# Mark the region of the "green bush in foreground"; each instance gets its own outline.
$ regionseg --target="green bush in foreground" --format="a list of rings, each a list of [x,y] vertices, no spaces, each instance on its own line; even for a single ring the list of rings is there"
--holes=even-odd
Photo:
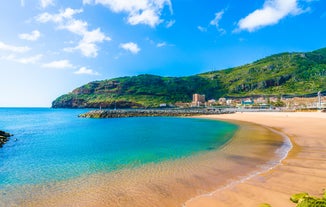
[[[326,207],[326,190],[324,190],[324,194],[323,194],[322,198],[319,198],[311,196],[307,193],[301,193],[295,194],[290,197],[290,200],[295,203],[297,203],[297,206],[295,207]],[[267,204],[262,204],[258,207],[271,207],[271,205]]]
[[[271,207],[271,205],[264,203],[265,204],[260,204],[259,207]]]
[[[319,198],[311,196],[307,193],[300,193],[292,195],[290,199],[292,202],[297,203],[297,207],[326,207],[326,189],[322,198]]]

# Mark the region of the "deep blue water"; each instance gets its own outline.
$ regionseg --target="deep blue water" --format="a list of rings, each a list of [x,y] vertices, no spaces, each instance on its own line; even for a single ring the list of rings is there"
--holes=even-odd
[[[236,130],[237,126],[227,123],[209,120],[189,118],[150,117],[109,119],[93,119],[77,118],[78,114],[85,112],[85,110],[34,108],[0,108],[0,129],[15,134],[5,146],[0,149],[0,187],[6,185],[36,184],[57,181],[100,172],[107,172],[123,168],[136,167],[151,162],[157,162],[175,159],[218,148],[229,140]]]

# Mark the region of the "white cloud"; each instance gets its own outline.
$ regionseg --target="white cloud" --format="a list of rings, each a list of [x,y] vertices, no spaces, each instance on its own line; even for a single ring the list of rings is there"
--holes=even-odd
[[[298,7],[298,0],[265,0],[265,2],[262,9],[258,9],[251,13],[247,16],[239,21],[238,24],[238,30],[247,30],[251,32],[263,27],[276,24],[282,19],[289,15],[297,15],[302,13],[303,11],[302,9]]]
[[[131,25],[146,24],[152,26],[150,27],[154,27],[158,24],[162,22],[162,21],[159,17],[155,12],[156,11],[150,10],[146,10],[140,13],[136,14],[129,16],[128,21]]]
[[[59,25],[59,27],[57,28],[64,30],[64,29],[76,34],[81,35],[82,35],[87,32],[88,23],[84,21],[72,19],[63,24]]]
[[[112,39],[101,32],[100,28],[93,30],[88,30],[88,23],[84,21],[75,19],[73,16],[76,14],[83,12],[83,10],[76,10],[68,8],[59,13],[55,14],[44,13],[35,18],[36,20],[43,23],[49,22],[53,22],[58,24],[58,29],[65,30],[69,31],[82,37],[77,46],[68,48],[64,48],[64,51],[71,52],[78,50],[86,57],[97,57],[99,48],[98,49],[97,43],[101,43],[105,41],[109,41]]]
[[[44,55],[39,54],[34,56],[22,58],[18,58],[14,55],[5,56],[1,57],[1,59],[17,62],[23,64],[34,64],[38,62],[43,56]]]
[[[175,20],[171,20],[166,23],[166,28],[168,28],[172,27],[175,23],[176,21]]]
[[[21,0],[21,6],[24,7],[25,5],[25,0]]]
[[[162,43],[157,43],[156,46],[160,48],[160,47],[164,47],[167,46],[166,42],[160,42]]]
[[[134,54],[136,54],[141,50],[136,43],[130,42],[126,43],[120,44],[120,48],[121,48]]]
[[[224,11],[219,11],[221,12],[215,13],[215,17],[212,21],[211,19],[210,25],[212,25],[218,27],[219,27],[219,22],[221,19],[224,13]]]
[[[42,8],[45,8],[49,6],[54,5],[54,0],[40,0],[40,4]]]
[[[220,28],[219,23],[223,16],[224,12],[223,10],[217,13],[215,13],[215,17],[214,19],[210,21],[210,25],[212,25],[216,27],[218,31],[222,34],[224,34],[227,32],[222,28]],[[198,28],[199,30],[201,29],[199,28]]]
[[[86,30],[83,32],[79,34],[83,36],[84,37],[80,41],[76,47],[64,48],[64,51],[68,52],[72,52],[76,50],[80,50],[83,55],[87,57],[95,57],[98,55],[98,51],[99,49],[96,43],[100,43],[104,41],[109,41],[111,40],[110,37],[105,36],[100,30],[99,28],[97,29],[92,31],[88,31]]]
[[[81,67],[79,70],[74,72],[75,74],[80,75],[101,75],[97,72],[95,72],[91,69],[89,69],[85,67]]]
[[[19,38],[24,40],[33,41],[34,41],[38,40],[41,35],[41,33],[37,30],[32,31],[29,35],[28,33],[19,34]]]
[[[95,4],[101,4],[108,7],[114,12],[118,13],[123,12],[128,14],[127,22],[132,25],[142,24],[149,25],[150,27],[154,27],[164,21],[160,18],[162,10],[165,6],[169,7],[171,14],[172,12],[172,4],[170,0],[95,0]],[[84,2],[91,3],[87,0]]]
[[[15,46],[6,44],[2,42],[0,42],[0,50],[12,52],[19,53],[24,53],[29,51],[30,49],[29,47],[23,46],[24,47],[19,46]]]
[[[94,0],[83,0],[83,4],[91,4],[93,1]]]
[[[95,57],[98,55],[97,51],[99,50],[96,44],[96,43],[100,43],[104,41],[109,41],[112,39],[108,37],[107,37],[101,32],[99,28],[98,29],[88,32],[85,33],[82,40],[80,41],[78,46],[76,48],[80,49],[83,55],[87,57]]]
[[[70,68],[75,68],[75,66],[70,63],[69,60],[58,60],[60,61],[55,61],[43,64],[42,67],[47,68],[61,69]]]
[[[3,60],[7,60],[14,61],[16,58],[16,56],[12,54],[11,55],[5,56],[1,56],[2,61]]]
[[[36,18],[37,21],[42,23],[51,22],[58,23],[62,23],[66,20],[70,20],[74,18],[72,17],[76,14],[82,13],[84,11],[81,9],[74,9],[68,8],[64,10],[62,10],[57,14],[51,14],[46,12],[41,14],[38,16]]]
[[[38,55],[32,56],[30,57],[17,59],[17,61],[23,64],[34,64],[38,62],[43,56],[44,55],[39,54]]]
[[[65,52],[67,52],[71,53],[75,51],[77,49],[74,47],[65,47],[67,48],[63,48],[64,53]]]
[[[207,32],[207,28],[206,27],[198,26],[197,29],[202,32]]]

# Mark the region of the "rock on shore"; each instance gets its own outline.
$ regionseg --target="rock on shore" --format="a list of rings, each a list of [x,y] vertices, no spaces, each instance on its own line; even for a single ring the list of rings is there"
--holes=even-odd
[[[6,132],[0,130],[0,147],[1,147],[10,139],[8,138],[12,136],[12,135]]]

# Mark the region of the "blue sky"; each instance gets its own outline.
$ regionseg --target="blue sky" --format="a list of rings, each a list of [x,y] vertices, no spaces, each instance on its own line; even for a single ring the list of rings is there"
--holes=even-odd
[[[90,81],[142,74],[146,73],[167,76],[184,76],[242,65],[275,53],[290,51],[311,51],[326,46],[326,2],[322,0],[245,0],[122,0],[14,0],[10,1],[0,0],[0,91],[0,107],[13,106],[50,106],[52,101],[58,96],[68,92]]]

